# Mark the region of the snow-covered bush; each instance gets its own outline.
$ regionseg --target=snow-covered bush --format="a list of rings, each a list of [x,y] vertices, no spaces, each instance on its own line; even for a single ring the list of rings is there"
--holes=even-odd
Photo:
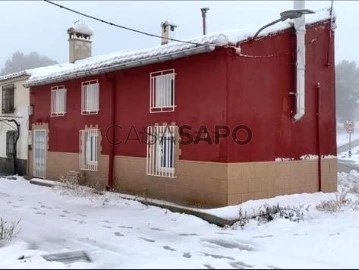
[[[246,210],[245,212],[241,207],[238,212],[238,219],[236,223],[237,226],[243,227],[249,222],[250,218],[247,214]]]
[[[250,220],[256,220],[259,224],[263,224],[272,221],[276,219],[281,218],[287,219],[291,221],[298,222],[304,219],[304,211],[303,206],[295,207],[288,207],[290,206],[283,207],[278,205],[280,204],[270,206],[266,204],[255,210],[254,210],[252,215],[248,215],[247,212],[240,208],[238,212],[238,217],[237,221],[234,226],[244,227]]]
[[[335,200],[328,200],[326,201],[322,201],[316,206],[316,210],[317,209],[321,211],[328,212],[336,212],[340,210],[342,206],[342,205],[339,201]]]
[[[349,192],[351,192],[352,188],[347,186],[342,188],[336,193],[336,199],[324,201],[320,202],[316,207],[317,210],[328,212],[336,212],[342,209],[343,206],[352,206],[352,207],[358,204],[357,202],[353,201],[349,198],[348,197]]]
[[[282,218],[287,219],[291,221],[298,222],[304,219],[303,207],[302,206],[298,207],[288,207],[290,206],[285,207],[279,206],[279,204],[271,206],[269,205],[265,205],[259,209],[259,213],[257,217],[258,222],[261,223],[266,223],[271,221],[277,218]]]
[[[10,222],[6,221],[2,218],[0,218],[0,242],[9,241],[14,238],[18,234],[20,229],[19,228],[20,219],[17,221]]]
[[[102,195],[101,191],[98,189],[79,184],[79,176],[77,175],[68,175],[60,178],[60,182],[63,184],[59,186],[56,186],[56,189],[60,191],[60,194],[65,195],[67,195],[79,197],[92,197],[98,195]],[[98,184],[97,187],[99,186]]]

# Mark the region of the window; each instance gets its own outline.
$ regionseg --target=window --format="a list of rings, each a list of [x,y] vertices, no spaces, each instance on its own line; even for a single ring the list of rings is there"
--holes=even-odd
[[[97,114],[99,111],[99,85],[98,80],[94,80],[90,81],[84,82],[82,84],[82,113],[83,115],[90,114]]]
[[[97,171],[98,169],[98,153],[99,155],[98,146],[98,138],[99,130],[97,129],[86,129],[84,130],[80,130],[80,143],[81,147],[80,158],[80,169],[84,170]]]
[[[174,111],[175,105],[175,74],[173,69],[167,70],[156,72],[150,73],[150,112],[157,112]]]
[[[174,177],[175,169],[175,126],[149,126],[147,132],[148,136],[147,147],[147,175],[152,175],[166,177]]]
[[[14,84],[8,84],[10,85],[6,85],[2,86],[2,113],[14,113],[15,109],[14,106],[14,90],[15,88]]]
[[[6,153],[7,157],[13,157],[13,156],[15,152],[15,144],[16,136],[17,132],[15,131],[7,131],[6,136]]]
[[[65,115],[66,111],[66,88],[63,86],[56,86],[51,88],[51,116],[61,116]]]

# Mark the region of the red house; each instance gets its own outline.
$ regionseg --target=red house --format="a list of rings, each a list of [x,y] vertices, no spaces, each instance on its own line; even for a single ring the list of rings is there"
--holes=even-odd
[[[302,192],[336,191],[336,139],[333,17],[328,9],[306,16],[306,27],[299,27],[303,20],[281,22],[262,31],[256,38],[252,39],[258,28],[211,34],[183,42],[172,42],[155,48],[90,57],[92,31],[85,25],[76,25],[68,30],[70,45],[70,63],[51,67],[30,77],[26,85],[30,88],[32,143],[29,160],[33,176],[57,179],[72,170],[84,172],[88,184],[106,186],[117,191],[164,199],[192,205],[217,206],[235,204],[248,200]]]

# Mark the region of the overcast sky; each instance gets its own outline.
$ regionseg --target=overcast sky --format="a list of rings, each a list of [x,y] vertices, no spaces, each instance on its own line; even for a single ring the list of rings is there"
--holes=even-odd
[[[201,7],[209,7],[207,18],[208,32],[213,32],[240,27],[250,24],[265,24],[278,18],[280,11],[293,8],[293,1],[137,1],[59,1],[58,3],[85,13],[122,25],[160,35],[160,22],[167,20],[177,24],[175,37],[179,39],[191,38],[201,35],[202,29]],[[1,39],[0,68],[4,65],[5,61],[17,50],[27,53],[34,51],[51,58],[61,63],[68,61],[68,37],[66,31],[76,20],[82,19],[94,30],[93,43],[93,55],[105,54],[126,49],[138,49],[160,45],[160,39],[141,35],[111,26],[83,17],[42,1],[0,1],[1,19],[0,27]],[[359,65],[359,54],[357,54],[359,1],[334,1],[334,7],[337,17],[336,42],[336,62],[346,59],[356,61]],[[327,1],[306,1],[306,8],[317,9],[330,6],[331,2]]]

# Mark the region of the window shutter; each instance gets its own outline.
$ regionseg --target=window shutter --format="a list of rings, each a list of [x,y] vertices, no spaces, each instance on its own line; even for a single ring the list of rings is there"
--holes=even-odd
[[[13,113],[14,111],[14,85],[10,86],[12,87],[9,87],[8,92],[9,90],[9,113]]]
[[[2,113],[5,113],[6,111],[6,107],[5,109],[6,103],[6,90],[3,86],[2,89]]]

